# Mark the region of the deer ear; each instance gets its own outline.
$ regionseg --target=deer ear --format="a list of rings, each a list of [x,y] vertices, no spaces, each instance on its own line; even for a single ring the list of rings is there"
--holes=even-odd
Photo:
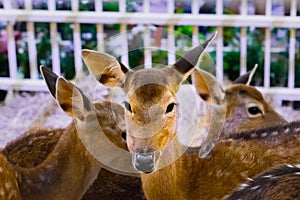
[[[82,49],[82,56],[84,61],[87,66],[88,69],[95,79],[101,83],[107,86],[111,86],[113,87],[119,84],[121,80],[129,70],[128,68],[127,68],[115,58],[105,53],[100,52],[91,50],[84,49],[83,51]]]
[[[56,99],[58,104],[62,110],[70,116],[77,119],[82,120],[86,117],[91,110],[92,108],[91,104],[88,98],[73,84],[65,79],[61,77],[60,76],[57,80],[56,87]]]
[[[224,102],[225,96],[225,91],[223,87],[216,79],[216,78],[209,73],[197,68],[193,70],[192,77],[193,84],[195,87],[199,95],[204,101],[215,104],[220,105]]]
[[[197,64],[200,57],[204,51],[211,42],[216,36],[217,32],[215,32],[212,36],[211,38],[210,38],[201,45],[198,46],[194,48],[185,54],[174,64],[173,64],[172,68],[176,70],[182,74],[184,79],[186,79],[191,73],[194,68]]]
[[[254,74],[256,71],[258,65],[256,64],[253,68],[253,69],[249,71],[245,74],[237,78],[233,83],[234,84],[243,84],[250,85],[251,80],[252,81]]]
[[[56,88],[56,84],[58,77],[58,76],[45,66],[41,65],[40,68],[41,73],[44,79],[49,90],[49,91],[54,98],[55,98]]]

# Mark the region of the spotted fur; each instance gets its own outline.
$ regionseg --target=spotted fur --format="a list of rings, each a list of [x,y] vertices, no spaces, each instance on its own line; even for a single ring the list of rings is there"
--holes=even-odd
[[[286,164],[284,165],[277,166],[266,171],[260,174],[254,178],[243,184],[236,190],[231,194],[224,199],[226,200],[234,200],[238,199],[243,200],[253,200],[257,199],[264,200],[289,200],[300,199],[300,164]]]

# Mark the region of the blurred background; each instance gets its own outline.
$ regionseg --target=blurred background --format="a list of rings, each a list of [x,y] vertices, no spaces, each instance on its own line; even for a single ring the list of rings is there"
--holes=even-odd
[[[300,96],[300,51],[299,47],[300,31],[300,0],[168,0],[14,0],[0,0],[0,96],[1,102],[0,113],[0,134],[5,135],[4,142],[14,137],[10,128],[19,133],[37,124],[46,123],[47,119],[40,117],[45,115],[45,110],[52,115],[56,112],[49,104],[53,105],[39,71],[39,65],[45,65],[69,80],[76,80],[84,87],[88,75],[79,51],[84,48],[104,51],[115,56],[125,64],[131,67],[163,65],[171,64],[181,55],[192,47],[208,38],[213,32],[218,31],[218,36],[207,52],[209,56],[199,67],[207,70],[216,75],[219,80],[228,84],[240,75],[251,69],[258,63],[258,68],[252,84],[258,87],[275,107],[282,113],[287,115],[290,121],[299,117],[298,113]],[[106,88],[101,88],[99,98],[105,98],[109,93]],[[56,123],[58,127],[64,126],[68,122],[65,118]],[[53,118],[49,120],[49,127],[53,127]],[[57,114],[54,118],[59,118]]]

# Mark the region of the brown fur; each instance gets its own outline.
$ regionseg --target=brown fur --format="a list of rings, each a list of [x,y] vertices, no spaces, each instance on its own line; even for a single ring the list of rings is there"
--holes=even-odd
[[[243,184],[229,196],[225,197],[225,200],[234,200],[238,199],[245,200],[257,200],[255,199],[264,200],[289,200],[300,199],[300,171],[299,164],[288,164],[284,165],[281,165],[274,168],[268,170],[255,177],[254,179],[250,179],[248,182]]]
[[[64,199],[80,199],[96,177],[102,165],[90,155],[79,139],[73,122],[65,129],[47,130],[39,129],[31,130],[7,145],[4,150],[4,152],[18,176],[18,181],[23,199]],[[114,139],[113,142],[121,148],[126,149],[126,144],[121,137],[122,131],[118,126],[114,120],[112,120],[111,102],[101,102],[94,105],[97,110],[97,116],[101,126],[102,126],[105,134]],[[106,179],[112,182],[119,181],[119,179],[126,179],[126,176],[114,175],[113,173],[102,170],[99,176],[103,176],[103,187]],[[106,193],[114,197],[114,190],[107,190]],[[128,182],[138,179],[130,176]],[[123,111],[121,105],[119,112]]]
[[[199,159],[197,152],[200,149],[190,149],[174,163],[162,169],[155,171],[150,174],[141,174],[142,182],[144,191],[147,198],[152,200],[165,199],[220,199],[244,182],[250,177],[251,178],[264,171],[279,164],[292,163],[299,163],[300,159],[300,122],[272,128],[268,128],[241,134],[239,139],[228,139],[219,141],[213,149],[209,158]]]
[[[20,193],[19,188],[17,181],[17,177],[13,169],[8,161],[1,151],[0,154],[0,200],[21,200],[22,198]]]

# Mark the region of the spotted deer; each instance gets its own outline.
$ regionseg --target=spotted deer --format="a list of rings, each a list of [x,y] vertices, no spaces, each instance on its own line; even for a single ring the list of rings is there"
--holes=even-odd
[[[248,177],[253,176],[275,164],[297,159],[296,153],[291,155],[281,155],[277,150],[270,152],[264,150],[268,149],[265,141],[236,141],[228,140],[217,142],[215,148],[212,149],[210,157],[199,159],[198,153],[200,148],[184,148],[176,138],[176,126],[177,106],[175,94],[183,81],[191,74],[203,51],[209,44],[212,38],[202,45],[193,49],[187,53],[174,64],[165,68],[143,69],[135,71],[128,69],[116,59],[107,54],[90,50],[82,50],[82,56],[89,70],[100,83],[111,87],[120,86],[126,94],[125,104],[125,119],[127,130],[127,145],[132,155],[132,164],[138,171],[142,172],[141,177],[143,188],[147,199],[207,199],[222,198]],[[259,102],[261,95],[257,98],[253,88],[247,86],[251,89],[239,89],[235,92],[227,91],[228,95],[238,94],[240,99],[246,95],[248,90],[254,97],[252,104],[241,104],[251,112],[248,107],[257,107],[261,110],[250,115],[261,115],[260,119],[265,119],[265,115],[269,110],[259,107],[265,105]],[[226,100],[224,90],[217,84],[206,84],[206,92],[212,92],[206,97],[216,104],[224,105]],[[274,159],[268,162],[268,158],[255,169],[255,161],[262,161],[261,157],[266,158],[273,157],[269,154],[275,154]],[[227,181],[235,170],[239,171],[233,181]],[[286,121],[276,114],[276,123],[280,124]],[[204,79],[210,76],[203,72]],[[248,150],[255,148],[255,154]],[[260,121],[260,126],[266,126]],[[230,118],[231,113],[225,115]],[[215,90],[210,90],[212,85]],[[248,99],[252,100],[250,95]],[[224,137],[230,133],[226,133]]]
[[[108,138],[113,138],[113,144],[122,149],[127,149],[126,144],[121,137],[124,130],[121,125],[124,111],[120,105],[106,101],[91,103],[87,98],[75,85],[61,77],[59,77],[45,67],[40,67],[50,92],[57,102],[61,109],[74,118],[73,122],[65,129],[57,129],[53,130],[37,129],[27,133],[21,136],[7,145],[3,152],[11,166],[12,170],[16,172],[21,195],[23,199],[68,200],[81,199],[83,195],[96,178],[100,170],[104,165],[98,161],[84,145],[84,136],[91,137],[94,141],[98,133],[94,131],[95,123],[101,126],[104,135]],[[77,122],[82,127],[76,127]],[[106,148],[102,145],[101,148]]]
[[[22,200],[18,184],[17,179],[16,173],[15,172],[6,158],[1,151],[0,154],[0,199],[3,200]]]
[[[237,189],[231,194],[225,197],[224,200],[234,200],[238,199],[245,200],[253,200],[257,199],[264,200],[284,200],[282,199],[289,200],[300,199],[300,187],[299,189],[300,181],[300,164],[283,164],[285,165],[280,165],[272,168],[266,171],[251,179],[246,183],[241,184],[239,188]]]
[[[254,87],[249,85],[256,70],[257,66],[255,66],[252,70],[234,80],[232,85],[231,85],[223,92],[222,86],[218,83],[212,75],[202,70],[195,69],[192,74],[193,85],[195,86],[200,98],[212,105],[212,107],[218,106],[213,111],[215,112],[209,112],[205,118],[205,122],[209,124],[213,123],[207,135],[206,143],[202,141],[202,145],[205,144],[209,146],[218,140],[220,135],[220,129],[214,130],[218,122],[222,128],[221,131],[221,137],[225,137],[232,133],[237,133],[250,130],[274,126],[274,125],[285,124],[287,121],[274,110],[270,104],[266,101],[261,93]],[[212,147],[208,147],[208,149],[200,149],[200,157],[206,157]],[[219,112],[222,111],[225,117],[220,119],[224,121],[218,121],[212,116],[215,115],[224,116]],[[221,105],[225,105],[225,109],[220,109]],[[224,98],[221,97],[224,93]]]

